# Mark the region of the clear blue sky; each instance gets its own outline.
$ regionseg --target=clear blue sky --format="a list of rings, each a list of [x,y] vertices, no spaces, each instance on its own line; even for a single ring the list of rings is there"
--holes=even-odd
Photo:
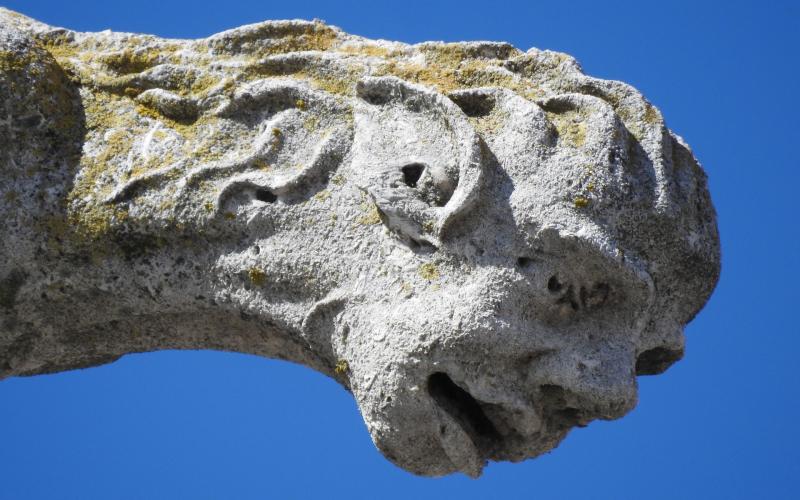
[[[221,30],[266,19],[320,18],[358,35],[414,42],[429,40],[506,40],[523,49],[535,46],[574,54],[589,75],[630,82],[663,111],[668,126],[686,139],[707,170],[722,235],[723,269],[720,284],[706,308],[687,329],[687,357],[661,376],[641,378],[639,407],[620,421],[596,423],[575,431],[551,454],[519,464],[491,464],[477,482],[460,475],[434,480],[415,477],[393,466],[374,449],[351,396],[331,380],[302,367],[278,361],[214,352],[167,352],[130,356],[104,367],[0,382],[0,500],[35,499],[189,498],[193,499],[394,498],[566,498],[570,499],[797,498],[800,478],[800,328],[797,323],[800,295],[800,223],[797,216],[800,184],[800,83],[800,9],[795,2],[626,2],[596,1],[442,2],[409,0],[353,2],[287,0],[278,2],[194,1],[19,1],[5,1],[5,6],[51,24],[82,30],[140,31],[171,37],[203,37]]]

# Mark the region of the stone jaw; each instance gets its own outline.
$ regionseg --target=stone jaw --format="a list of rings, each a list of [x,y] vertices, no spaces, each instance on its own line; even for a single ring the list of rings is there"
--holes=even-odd
[[[0,377],[44,373],[108,363],[127,353],[171,348],[232,350],[297,361],[336,378],[354,394],[374,442],[391,461],[416,474],[480,473],[487,460],[523,460],[553,449],[572,427],[622,416],[636,404],[636,375],[660,373],[683,355],[683,327],[700,310],[718,281],[720,241],[703,171],[682,139],[666,128],[660,113],[629,85],[587,77],[568,55],[492,42],[406,44],[360,38],[319,22],[275,21],[242,27],[199,40],[173,40],[128,33],[79,33],[45,25],[0,8],[0,138],[8,145],[0,157]]]

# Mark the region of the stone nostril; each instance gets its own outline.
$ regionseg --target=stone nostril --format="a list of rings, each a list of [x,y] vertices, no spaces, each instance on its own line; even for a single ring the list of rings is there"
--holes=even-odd
[[[421,164],[417,163],[406,165],[401,168],[403,175],[403,180],[407,187],[416,188],[419,180],[420,179],[425,168],[425,166]]]

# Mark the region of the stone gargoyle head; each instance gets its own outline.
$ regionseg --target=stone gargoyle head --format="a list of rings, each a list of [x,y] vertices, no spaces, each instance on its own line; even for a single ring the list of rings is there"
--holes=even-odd
[[[480,474],[487,460],[523,460],[553,449],[573,427],[622,416],[637,404],[637,376],[660,373],[683,355],[683,328],[708,300],[719,273],[719,238],[704,174],[685,143],[665,127],[661,114],[628,84],[586,77],[572,58],[563,54],[488,42],[407,44],[363,39],[318,22],[282,21],[247,26],[200,40],[174,40],[124,33],[79,33],[48,26],[0,9],[0,306],[0,377],[30,375],[108,363],[125,354],[163,349],[219,349],[293,360],[332,376],[354,395],[375,445],[394,463],[418,475]]]

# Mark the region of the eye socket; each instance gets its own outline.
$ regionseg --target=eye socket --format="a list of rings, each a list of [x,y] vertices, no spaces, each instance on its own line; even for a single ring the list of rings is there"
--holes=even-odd
[[[425,167],[424,165],[416,163],[412,164],[406,165],[401,168],[403,175],[403,180],[405,184],[409,187],[416,188],[418,182],[424,171]]]
[[[402,174],[404,184],[408,187],[415,189],[419,198],[431,206],[441,207],[445,206],[452,196],[458,182],[457,175],[455,179],[448,179],[446,175],[442,175],[441,169],[431,168],[427,165],[420,163],[411,163],[401,167],[400,170]],[[393,183],[391,187],[397,187],[399,183]]]

